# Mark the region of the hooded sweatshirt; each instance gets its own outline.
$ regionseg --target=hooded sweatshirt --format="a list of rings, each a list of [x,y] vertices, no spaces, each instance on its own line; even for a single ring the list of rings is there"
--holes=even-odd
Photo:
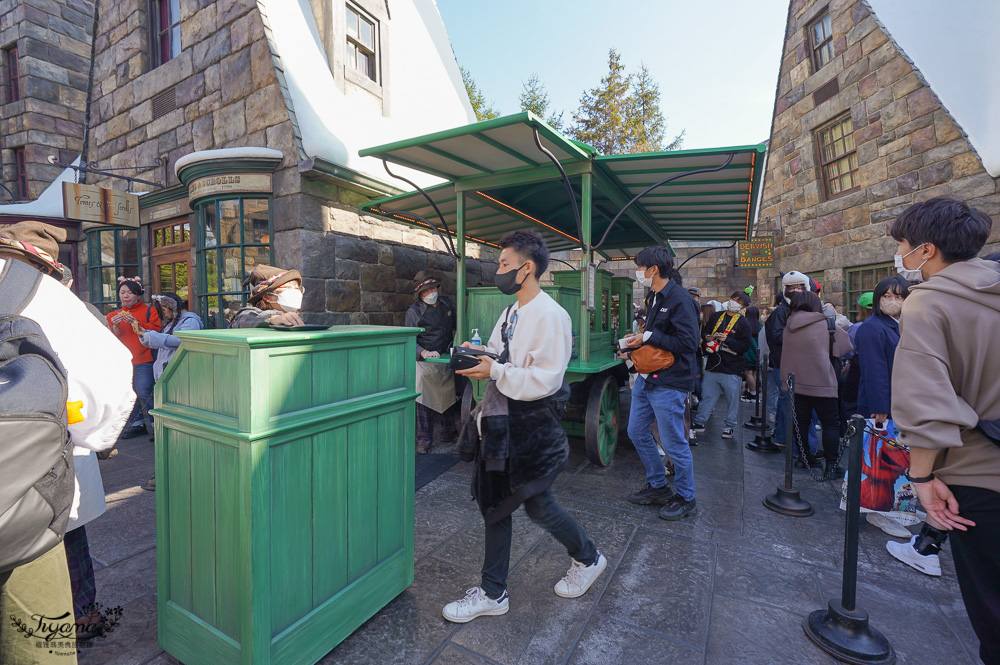
[[[947,484],[977,487],[1000,492],[1000,449],[975,428],[979,420],[1000,420],[1000,346],[996,332],[1000,329],[1000,264],[979,258],[949,265],[924,283],[911,287],[909,296],[904,302],[900,325],[900,341],[895,354],[892,376],[892,413],[904,445],[939,451],[933,472]]]
[[[795,392],[805,396],[838,398],[838,381],[831,358],[831,350],[828,317],[818,312],[793,311],[789,315],[784,329],[780,373],[783,383],[790,372],[795,374]],[[848,334],[834,325],[835,334],[832,355],[838,358],[853,350]]]

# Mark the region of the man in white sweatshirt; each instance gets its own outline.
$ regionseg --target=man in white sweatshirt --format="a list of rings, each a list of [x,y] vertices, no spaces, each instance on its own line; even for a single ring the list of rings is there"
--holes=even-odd
[[[505,446],[494,446],[484,425],[480,427],[483,443],[475,449],[472,489],[485,520],[485,552],[481,585],[468,590],[466,597],[446,605],[442,614],[450,621],[463,624],[480,616],[505,614],[509,607],[506,587],[510,557],[513,512],[523,503],[527,515],[565,546],[573,562],[565,577],[554,586],[555,594],[569,599],[584,595],[608,563],[574,518],[555,501],[550,488],[556,476],[567,466],[568,440],[558,421],[556,402],[568,396],[568,388],[564,388],[564,376],[571,356],[572,328],[569,314],[539,286],[538,280],[549,263],[549,253],[542,237],[535,232],[514,232],[502,239],[496,285],[504,293],[517,298],[495,325],[486,349],[499,355],[497,362],[485,357],[476,368],[457,372],[472,379],[491,379],[507,406]],[[482,402],[490,400],[491,386]],[[491,453],[482,455],[488,446]]]

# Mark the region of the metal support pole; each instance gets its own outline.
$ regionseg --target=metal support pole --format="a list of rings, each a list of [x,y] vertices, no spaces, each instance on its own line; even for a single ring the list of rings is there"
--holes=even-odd
[[[743,426],[749,429],[758,431],[753,441],[746,444],[747,448],[755,452],[770,454],[775,454],[781,452],[780,448],[773,443],[771,430],[768,420],[767,405],[768,369],[769,357],[766,353],[760,360],[760,364],[758,368],[758,378],[756,411],[759,416],[759,426],[753,426],[753,421]]]
[[[808,637],[822,649],[841,661],[861,665],[892,665],[896,659],[894,649],[883,634],[870,626],[867,612],[856,607],[858,540],[860,524],[860,491],[863,441],[865,421],[860,415],[854,415],[851,420],[854,430],[850,440],[850,450],[847,501],[847,509],[842,592],[841,598],[830,600],[827,610],[816,610],[803,619],[803,628]]]
[[[590,361],[590,338],[591,334],[590,323],[590,311],[587,304],[588,294],[588,267],[591,263],[593,254],[591,247],[592,225],[592,175],[584,172],[581,176],[581,215],[582,235],[581,240],[585,249],[582,252],[580,265],[581,283],[580,328],[577,344],[578,356],[581,362],[586,363]]]
[[[456,260],[457,300],[456,305],[457,309],[456,318],[456,336],[454,344],[458,345],[471,338],[471,331],[466,329],[466,313],[467,309],[466,294],[466,279],[465,222],[464,218],[465,206],[465,192],[457,192],[456,196],[457,254]]]
[[[775,493],[767,496],[763,501],[765,507],[784,516],[805,517],[815,514],[811,504],[800,497],[800,492],[792,487],[793,459],[793,453],[795,437],[794,406],[794,395],[795,377],[793,373],[789,373],[788,380],[786,431],[787,439],[785,465],[785,477],[784,487],[778,487]]]

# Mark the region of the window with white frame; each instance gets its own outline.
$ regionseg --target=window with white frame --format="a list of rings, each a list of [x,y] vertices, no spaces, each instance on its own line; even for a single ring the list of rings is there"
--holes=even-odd
[[[346,67],[355,71],[375,82],[379,82],[378,71],[378,23],[356,7],[347,2],[345,6],[346,28]]]

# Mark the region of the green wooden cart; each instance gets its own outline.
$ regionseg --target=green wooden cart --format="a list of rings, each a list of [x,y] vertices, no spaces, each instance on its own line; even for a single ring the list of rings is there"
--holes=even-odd
[[[600,268],[605,265],[629,265],[639,249],[654,245],[670,246],[670,240],[725,241],[749,238],[763,168],[765,145],[604,156],[590,146],[565,137],[529,111],[359,151],[360,156],[381,159],[388,174],[409,184],[416,191],[367,203],[361,211],[432,229],[457,262],[457,344],[469,339],[476,328],[486,340],[502,312],[514,300],[490,286],[480,286],[481,276],[469,276],[468,266],[479,246],[494,246],[509,231],[531,229],[541,233],[552,252],[570,251],[566,270],[554,270],[542,288],[566,308],[573,322],[574,352],[566,375],[573,391],[562,420],[567,433],[584,438],[589,461],[602,467],[610,464],[618,441],[619,389],[629,376],[623,362],[615,357],[613,342],[631,329],[633,280]],[[405,174],[390,169],[389,163],[442,178],[446,183],[422,189]],[[462,400],[466,414],[485,386],[475,381]]]

